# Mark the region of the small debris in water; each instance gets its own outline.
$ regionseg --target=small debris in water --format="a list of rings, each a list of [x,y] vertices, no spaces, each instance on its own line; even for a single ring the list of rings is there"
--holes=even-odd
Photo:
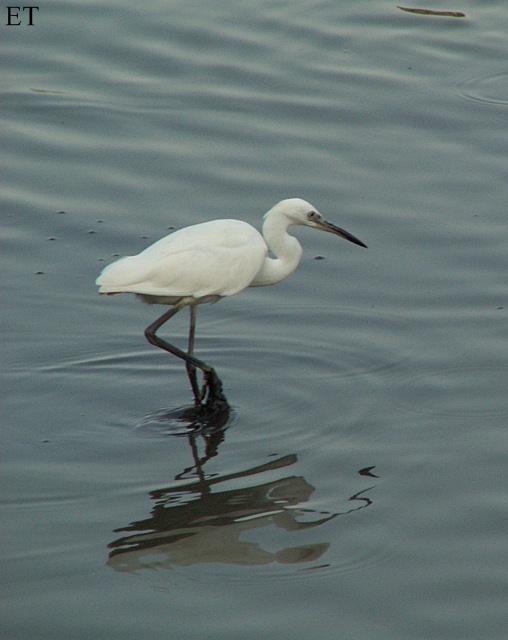
[[[368,476],[376,478],[379,477],[373,473],[373,469],[375,469],[375,465],[363,468],[358,471],[359,474],[363,476]]]
[[[447,17],[451,17],[462,18],[467,16],[463,12],[447,11],[433,10],[417,8],[410,8],[397,5],[397,8],[404,11],[421,15],[427,15]]]

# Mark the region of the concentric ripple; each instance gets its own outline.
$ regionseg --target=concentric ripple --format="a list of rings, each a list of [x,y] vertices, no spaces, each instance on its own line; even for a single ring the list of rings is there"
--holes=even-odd
[[[497,73],[499,74],[476,76],[464,80],[457,85],[458,95],[467,100],[494,105],[508,106],[508,73]]]

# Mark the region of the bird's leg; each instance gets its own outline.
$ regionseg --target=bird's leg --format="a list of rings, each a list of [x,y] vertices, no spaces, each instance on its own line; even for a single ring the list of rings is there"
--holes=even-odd
[[[167,311],[150,325],[145,330],[145,337],[150,343],[184,360],[187,366],[191,366],[200,369],[203,373],[208,384],[208,379],[210,375],[214,379],[217,377],[213,368],[200,360],[157,336],[156,332],[159,328],[176,314],[184,305],[176,305]],[[196,388],[192,387],[195,398],[196,404],[200,404],[202,400],[202,395],[199,391],[196,383]]]
[[[225,399],[222,392],[222,384],[212,367],[209,372],[204,371],[204,382],[201,390],[199,390],[196,373],[196,367],[188,361],[186,361],[187,372],[194,395],[196,405],[203,403],[208,407],[217,400],[221,400]],[[188,355],[193,356],[194,352],[195,326],[196,326],[197,309],[197,305],[190,305],[190,319],[188,343]]]
[[[200,404],[203,397],[203,391],[200,392],[197,380],[196,367],[188,361],[186,361],[186,367],[188,376],[195,399],[195,404]],[[190,305],[190,318],[188,342],[188,348],[187,352],[189,356],[193,356],[194,352],[194,342],[196,318],[196,305]]]

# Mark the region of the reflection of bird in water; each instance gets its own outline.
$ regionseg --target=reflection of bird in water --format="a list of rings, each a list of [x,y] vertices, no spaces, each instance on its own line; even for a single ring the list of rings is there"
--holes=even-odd
[[[306,502],[315,489],[302,478],[293,476],[252,484],[252,476],[271,472],[294,464],[297,459],[295,455],[289,455],[251,469],[223,476],[205,478],[199,461],[195,480],[183,485],[152,491],[150,496],[155,502],[150,519],[134,522],[124,528],[115,530],[131,533],[110,544],[110,566],[119,571],[135,571],[143,568],[183,566],[212,562],[247,565],[262,565],[274,562],[281,563],[309,562],[318,559],[328,548],[330,544],[320,542],[270,551],[255,543],[241,538],[248,533],[261,527],[273,526],[289,532],[316,526],[334,517],[330,514],[315,518],[310,522],[298,522],[299,505]],[[247,486],[233,487],[243,478],[247,478]]]
[[[290,275],[298,266],[302,253],[300,243],[286,231],[290,225],[305,226],[335,234],[362,247],[366,246],[352,234],[324,220],[321,215],[309,202],[296,198],[281,201],[265,214],[262,234],[246,222],[233,219],[216,220],[187,227],[162,238],[137,255],[123,258],[106,267],[96,281],[101,293],[114,294],[126,292],[136,294],[145,302],[173,306],[144,331],[149,342],[185,360],[196,404],[225,401],[220,381],[212,367],[194,356],[194,338],[197,304],[216,302],[222,298],[236,294],[248,287],[271,285],[280,282]],[[155,332],[184,306],[190,307],[190,324],[187,353],[158,337]],[[200,391],[196,376],[196,368],[204,372],[205,387]]]
[[[141,569],[166,568],[211,563],[258,566],[272,563],[304,565],[308,568],[316,568],[312,564],[322,557],[331,545],[328,541],[308,539],[304,541],[294,536],[283,536],[283,542],[278,542],[274,530],[290,534],[320,527],[341,515],[357,512],[373,503],[366,494],[371,488],[364,489],[347,498],[343,511],[318,511],[307,504],[315,490],[303,477],[294,474],[276,477],[278,471],[296,464],[297,456],[293,454],[281,457],[264,464],[228,474],[205,474],[203,467],[209,456],[198,458],[194,437],[189,435],[195,466],[178,475],[178,479],[195,476],[186,483],[151,491],[150,497],[154,504],[149,518],[136,521],[114,531],[123,535],[109,544],[109,566],[117,571],[133,572]],[[272,529],[273,546],[269,548],[257,540],[255,531],[264,528]],[[292,541],[300,544],[286,544]]]

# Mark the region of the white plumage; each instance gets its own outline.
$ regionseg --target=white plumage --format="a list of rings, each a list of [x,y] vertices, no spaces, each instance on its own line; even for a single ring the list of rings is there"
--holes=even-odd
[[[207,296],[229,296],[238,293],[250,285],[260,268],[268,252],[267,246],[261,235],[249,224],[236,220],[217,220],[187,227],[162,238],[137,255],[121,259],[105,268],[97,280],[101,293],[127,292],[168,298],[167,302],[172,304],[183,298],[189,298],[191,302]]]

